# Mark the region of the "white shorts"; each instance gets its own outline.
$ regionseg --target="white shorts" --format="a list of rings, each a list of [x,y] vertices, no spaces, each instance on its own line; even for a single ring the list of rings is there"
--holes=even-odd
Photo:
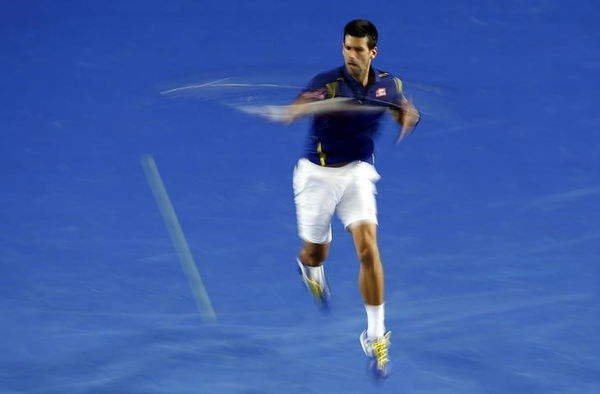
[[[332,217],[335,212],[346,228],[357,222],[368,222],[377,224],[376,191],[375,183],[381,178],[371,163],[359,161],[352,162],[342,167],[325,167],[317,165],[302,157],[298,162],[294,170],[293,181],[299,236],[305,241],[317,244],[325,244],[332,241],[331,223]]]

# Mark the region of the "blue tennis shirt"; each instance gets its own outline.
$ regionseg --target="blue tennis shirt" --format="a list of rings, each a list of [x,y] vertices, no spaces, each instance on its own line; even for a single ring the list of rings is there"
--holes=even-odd
[[[347,73],[345,65],[316,75],[302,92],[301,96],[313,99],[320,100],[342,97],[352,99],[351,104],[358,106],[366,105],[380,107],[381,110],[360,111],[360,107],[355,111],[347,110],[327,113],[313,116],[311,129],[306,142],[304,156],[313,163],[323,166],[359,160],[374,163],[374,138],[379,128],[386,109],[396,106],[401,102],[402,94],[402,83],[400,79],[386,72],[371,68],[372,82],[365,87],[359,82]]]

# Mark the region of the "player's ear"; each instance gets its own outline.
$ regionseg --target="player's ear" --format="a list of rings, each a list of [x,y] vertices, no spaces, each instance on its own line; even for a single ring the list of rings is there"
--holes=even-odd
[[[374,47],[374,48],[370,50],[371,54],[370,55],[371,59],[373,59],[377,56],[378,50],[377,46]]]

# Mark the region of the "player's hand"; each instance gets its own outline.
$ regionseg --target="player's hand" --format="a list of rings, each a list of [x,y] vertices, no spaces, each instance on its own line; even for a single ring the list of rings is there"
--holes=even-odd
[[[324,88],[313,91],[308,91],[304,92],[290,105],[286,109],[282,118],[283,123],[288,124],[296,120],[301,117],[306,116],[311,114],[314,109],[311,109],[310,106],[304,105],[311,103],[323,100],[325,99],[326,90]]]
[[[281,119],[283,123],[287,124],[291,123],[301,117],[305,114],[304,106],[302,104],[294,103],[288,106],[287,106],[283,114],[282,119]]]

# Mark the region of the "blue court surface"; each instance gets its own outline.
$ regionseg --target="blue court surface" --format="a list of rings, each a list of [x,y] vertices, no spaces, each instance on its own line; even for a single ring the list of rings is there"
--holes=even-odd
[[[600,113],[600,4],[596,1],[525,0],[489,1],[215,1],[1,1],[0,6],[0,393],[241,393],[600,393]],[[284,126],[235,109],[236,105],[288,104],[313,74],[342,64],[341,45],[343,24],[357,17],[372,19],[381,32],[376,67],[398,74],[424,118],[415,133],[398,146],[393,142],[398,128],[388,119],[378,139],[380,242],[386,273],[387,326],[392,332],[393,375],[382,385],[375,385],[365,373],[365,360],[357,339],[367,322],[357,284],[358,265],[350,237],[336,221],[331,253],[326,267],[334,298],[331,314],[320,314],[299,281],[294,259],[299,247],[290,178],[307,132],[308,120]],[[142,166],[143,155],[154,157],[218,320],[216,324],[204,321]],[[163,92],[216,81],[227,81],[218,86]]]

